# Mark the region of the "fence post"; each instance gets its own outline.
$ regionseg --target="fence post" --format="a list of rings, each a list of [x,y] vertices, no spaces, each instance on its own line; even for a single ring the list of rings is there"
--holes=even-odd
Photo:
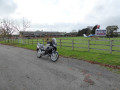
[[[26,44],[26,38],[24,38],[25,43],[23,44]]]
[[[72,39],[72,50],[74,50],[74,39]]]
[[[6,41],[3,41],[6,43],[8,39],[2,39]]]
[[[23,39],[24,41],[24,45],[25,43],[25,38]]]
[[[23,37],[21,41],[22,45],[24,45],[24,43],[23,39],[24,41]]]
[[[33,44],[33,37],[32,39],[32,46]]]
[[[22,46],[24,44],[23,37],[21,40]]]
[[[18,45],[19,43],[19,37],[18,39]]]
[[[44,38],[43,40],[43,46],[44,44]]]
[[[6,43],[9,43],[9,37],[6,41]]]
[[[88,51],[90,51],[90,40],[88,40]]]
[[[60,40],[60,49],[61,47],[61,38]]]
[[[28,40],[28,46],[29,44],[29,38]]]
[[[112,47],[113,45],[112,44],[113,40],[110,40],[110,54],[112,54]]]
[[[37,39],[37,44],[38,42],[38,37]]]
[[[14,44],[15,42],[15,37],[14,39]]]

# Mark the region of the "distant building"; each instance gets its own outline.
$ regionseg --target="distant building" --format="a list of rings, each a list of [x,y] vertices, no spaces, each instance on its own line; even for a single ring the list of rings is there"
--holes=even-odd
[[[38,37],[51,36],[60,37],[58,36],[63,36],[67,33],[65,32],[52,32],[38,31],[20,31],[19,34],[20,37]]]
[[[72,37],[73,37],[77,36],[78,32],[69,32],[71,33],[66,33],[65,36]]]
[[[118,33],[118,36],[120,36],[120,32],[116,32]]]

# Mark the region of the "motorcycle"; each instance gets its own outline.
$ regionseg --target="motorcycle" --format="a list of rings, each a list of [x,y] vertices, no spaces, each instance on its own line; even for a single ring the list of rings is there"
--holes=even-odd
[[[56,38],[52,38],[52,41],[48,42],[47,43],[45,47],[43,44],[39,43],[37,45],[37,57],[40,58],[45,55],[48,55],[53,62],[56,62],[58,60],[59,56],[58,52],[57,51],[57,43]]]

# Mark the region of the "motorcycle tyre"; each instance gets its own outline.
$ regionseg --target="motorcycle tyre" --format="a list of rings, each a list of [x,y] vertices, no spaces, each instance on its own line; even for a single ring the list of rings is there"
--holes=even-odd
[[[56,62],[58,60],[59,56],[58,52],[54,52],[56,55],[57,53],[57,56],[55,60],[53,60],[53,56],[52,58],[53,52],[50,56],[50,59],[54,62]]]
[[[41,52],[40,48],[38,51],[37,49],[37,58],[41,58],[42,56],[43,55],[38,55],[38,53],[41,54],[38,52]]]

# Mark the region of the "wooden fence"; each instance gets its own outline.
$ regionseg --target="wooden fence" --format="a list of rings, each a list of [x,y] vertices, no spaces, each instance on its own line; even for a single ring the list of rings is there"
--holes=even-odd
[[[61,48],[64,47],[68,47],[72,49],[73,50],[76,48],[83,48],[88,50],[89,51],[93,49],[96,50],[102,50],[107,51],[112,54],[113,51],[120,52],[120,40],[93,40],[79,39],[57,39],[57,44],[58,42],[57,46]],[[43,44],[45,44],[45,40],[43,39],[9,39],[11,40],[6,39],[6,40],[3,41],[9,43],[9,42],[12,43],[27,44],[31,45],[35,45],[39,42]],[[97,46],[100,46],[105,48],[94,48]],[[108,42],[105,44],[106,43],[101,43],[102,41],[104,42]],[[91,43],[93,42],[98,42],[96,43]],[[106,45],[107,47],[106,49],[105,47]],[[113,49],[113,47],[115,48],[117,49]],[[86,43],[81,42],[83,41]],[[92,47],[93,45],[94,47]]]
[[[58,46],[60,46],[60,48],[63,47],[71,47],[73,51],[75,48],[83,48],[88,50],[89,51],[92,49],[96,50],[100,50],[109,51],[109,52],[111,55],[113,51],[120,52],[120,40],[90,40],[76,39],[61,39],[57,40],[59,44]],[[96,44],[98,43],[94,44],[90,42],[94,42],[92,41],[97,42],[102,42],[100,41],[109,42],[106,44]],[[109,48],[105,49],[107,48],[99,48],[91,47],[92,45],[97,46],[101,46],[102,47],[106,46]],[[62,43],[67,43],[72,45],[70,46],[62,45]],[[78,43],[74,42],[77,41],[84,41],[87,43],[80,43],[82,42]],[[67,40],[71,40],[71,42],[63,42],[61,41],[66,41]],[[83,45],[87,47],[85,47],[81,46],[79,45]],[[117,49],[115,51],[113,48],[113,47]],[[112,42],[116,42],[117,44],[116,46],[115,43]],[[77,44],[80,46],[77,46],[75,45]]]

